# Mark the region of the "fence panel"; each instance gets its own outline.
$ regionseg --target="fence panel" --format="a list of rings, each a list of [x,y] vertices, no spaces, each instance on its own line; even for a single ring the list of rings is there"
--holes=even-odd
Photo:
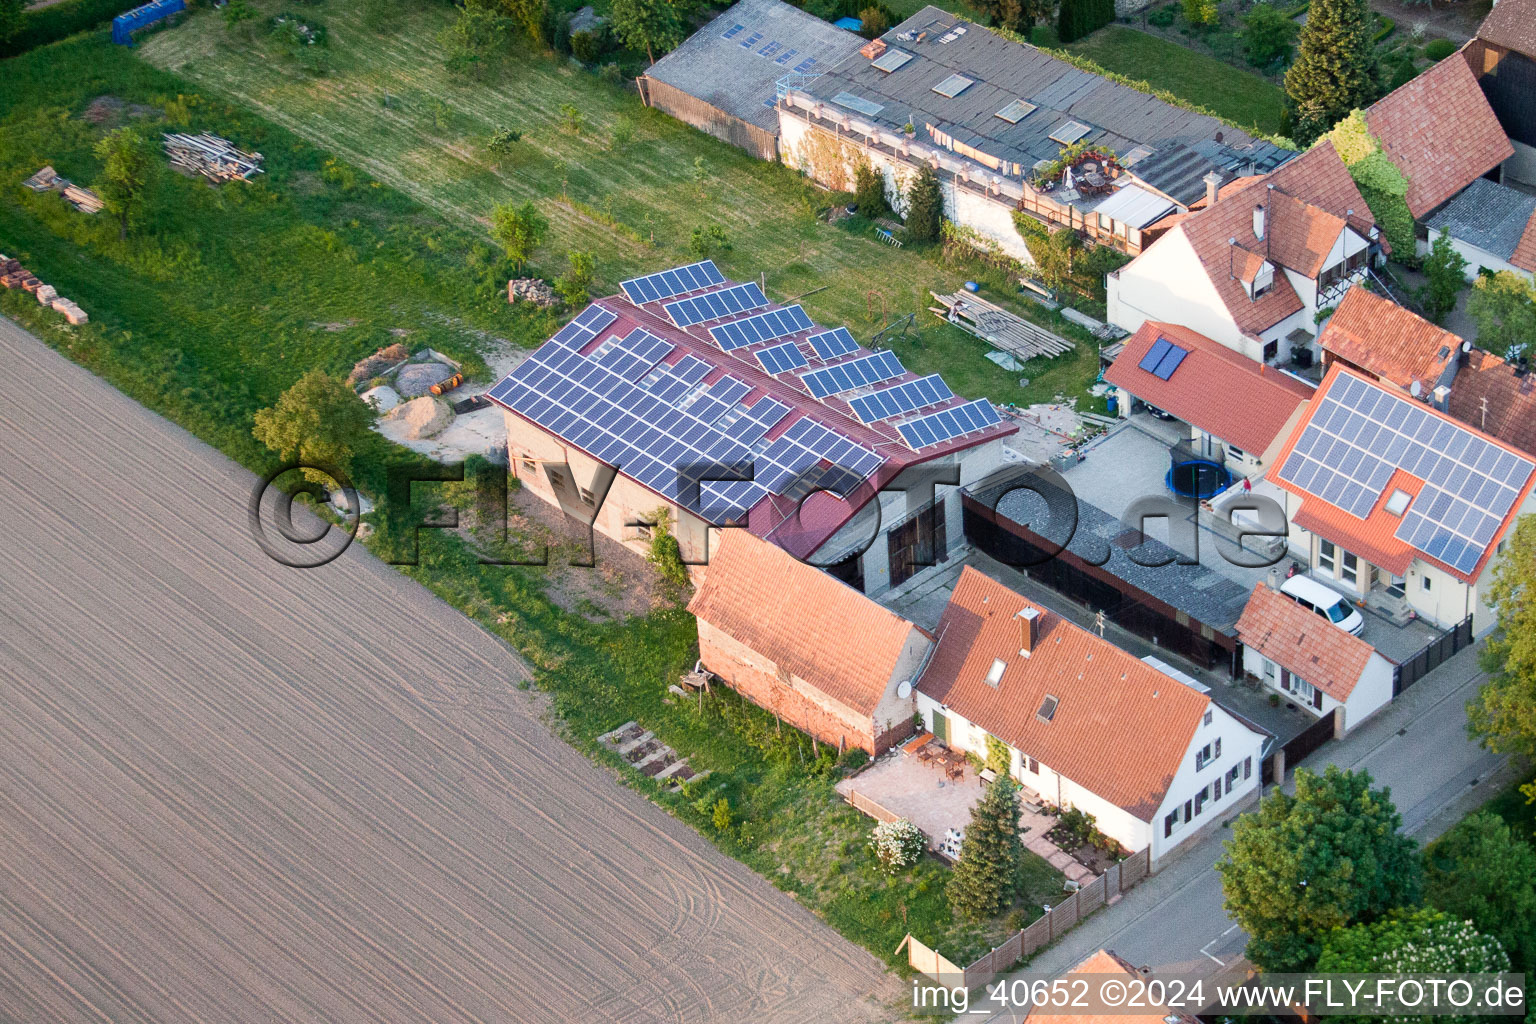
[[[1473,617],[1469,616],[1454,627],[1396,666],[1394,670],[1393,693],[1395,697],[1463,649],[1471,644],[1473,637]]]
[[[1123,893],[1128,891],[1147,877],[1150,872],[1150,846],[1121,862],[1121,883],[1119,892]]]
[[[1105,904],[1105,895],[1106,889],[1105,876],[1099,876],[1079,891],[1077,895],[1081,914],[1085,916]]]
[[[1048,914],[1037,919],[1019,933],[1021,941],[1021,956],[1029,956],[1051,942],[1051,922]]]
[[[1337,709],[1322,717],[1284,745],[1285,763],[1288,770],[1292,769],[1308,756],[1335,736],[1335,719],[1341,709]]]
[[[849,790],[846,798],[848,803],[863,813],[882,822],[896,821],[900,816],[853,790]]]

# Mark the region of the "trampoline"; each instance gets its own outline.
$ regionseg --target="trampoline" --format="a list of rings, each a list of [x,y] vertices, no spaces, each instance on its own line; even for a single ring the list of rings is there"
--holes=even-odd
[[[1166,486],[1178,495],[1200,499],[1208,499],[1228,489],[1233,483],[1232,472],[1224,465],[1205,457],[1193,456],[1175,451],[1172,455],[1171,466],[1165,478]]]

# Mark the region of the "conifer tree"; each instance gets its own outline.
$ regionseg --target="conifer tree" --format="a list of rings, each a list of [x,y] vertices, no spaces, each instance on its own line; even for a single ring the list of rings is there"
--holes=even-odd
[[[981,800],[973,807],[971,819],[965,833],[960,858],[949,881],[948,894],[952,908],[968,920],[981,920],[999,913],[1009,905],[1017,891],[1024,850],[1019,831],[1020,805],[1017,788],[1010,776],[1002,774],[990,785]]]
[[[1374,20],[1367,0],[1313,0],[1300,36],[1298,57],[1285,76],[1286,93],[1294,110],[1296,141],[1308,145],[1355,109],[1367,107],[1376,97],[1378,83],[1374,42]]]
[[[943,215],[943,197],[937,177],[931,168],[925,165],[920,170],[909,188],[905,235],[909,241],[934,242],[940,239]]]

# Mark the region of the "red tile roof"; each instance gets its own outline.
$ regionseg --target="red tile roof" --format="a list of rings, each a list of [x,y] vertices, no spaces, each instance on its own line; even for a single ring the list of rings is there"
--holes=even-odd
[[[1463,55],[1458,51],[1372,105],[1365,113],[1368,130],[1379,140],[1386,155],[1408,180],[1407,205],[1415,218],[1423,218],[1475,180],[1513,155],[1513,149]]]
[[[1509,261],[1512,265],[1530,272],[1536,273],[1536,212],[1533,212],[1525,227],[1521,238]]]
[[[1346,702],[1376,652],[1371,645],[1298,604],[1282,593],[1260,582],[1255,588],[1237,625],[1238,636],[1244,644],[1340,702]]]
[[[938,626],[938,644],[918,684],[919,691],[1056,772],[1145,821],[1154,819],[1210,703],[1209,698],[968,566],[962,572]],[[1021,654],[1023,622],[1018,613],[1029,607],[1039,612],[1038,639],[1029,657]],[[1046,721],[1037,714],[1047,695],[1059,700],[1052,720]],[[996,659],[1006,663],[996,688],[986,681]]]
[[[1448,404],[1449,414],[1530,455],[1536,456],[1536,372],[1517,374],[1514,367],[1501,358],[1474,348],[1452,383]]]
[[[1350,289],[1318,339],[1318,346],[1357,368],[1406,390],[1417,380],[1426,395],[1434,388],[1447,364],[1455,358],[1462,341],[1460,337],[1422,318],[1392,301],[1365,288],[1357,286]]]
[[[1536,0],[1498,0],[1477,31],[1477,38],[1512,51],[1536,58]]]
[[[1324,259],[1346,224],[1368,238],[1375,221],[1332,143],[1327,141],[1270,173],[1230,193],[1223,192],[1215,206],[1185,218],[1177,227],[1187,239],[1240,331],[1258,334],[1302,309],[1304,305],[1284,274],[1276,272],[1274,286],[1258,299],[1250,299],[1240,279],[1252,253],[1266,253],[1270,261],[1313,279],[1321,270]],[[1253,233],[1254,210],[1259,204],[1266,207],[1265,240]],[[1158,259],[1153,254],[1161,239],[1138,258]]]
[[[1030,1011],[1026,1018],[1028,1024],[1197,1024],[1197,1018],[1165,1007],[1152,1006],[1144,1011],[1131,1011],[1115,1008],[1108,1009],[1104,1012],[1048,1013]],[[1140,972],[1124,959],[1109,951],[1100,950],[1070,969],[1063,977],[1070,978],[1087,975],[1140,977]],[[1097,1001],[1098,992],[1094,991],[1088,998]],[[1069,990],[1076,993],[1078,987],[1074,986]]]
[[[907,643],[920,629],[842,582],[740,529],[725,529],[711,558],[702,582],[687,610],[831,697],[865,715],[875,712]]]
[[[1364,520],[1281,478],[1280,472],[1304,431],[1323,406],[1331,388],[1342,378],[1354,378],[1375,389],[1404,399],[1402,392],[1391,386],[1385,386],[1338,362],[1331,367],[1308,411],[1295,426],[1266,476],[1271,482],[1302,499],[1301,507],[1292,514],[1292,522],[1401,577],[1416,558],[1436,566],[1454,578],[1467,583],[1475,583],[1536,484],[1536,472],[1531,473],[1521,486],[1509,511],[1483,549],[1481,556],[1470,572],[1463,572],[1424,553],[1394,535],[1402,519],[1384,508],[1395,490],[1402,489],[1415,498],[1424,484],[1423,479],[1399,468],[1393,471]],[[1420,402],[1425,412],[1467,432],[1492,442],[1524,460],[1531,460],[1501,439]]]
[[[1298,408],[1306,403],[1314,391],[1307,384],[1248,358],[1186,327],[1148,320],[1124,344],[1124,349],[1104,375],[1106,381],[1255,456],[1262,455],[1282,432]],[[1160,336],[1184,348],[1190,353],[1166,381],[1138,366],[1142,358]]]

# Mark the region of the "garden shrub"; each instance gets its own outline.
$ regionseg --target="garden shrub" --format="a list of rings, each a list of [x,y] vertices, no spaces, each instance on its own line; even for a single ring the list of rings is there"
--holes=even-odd
[[[1168,27],[1173,24],[1178,14],[1174,6],[1169,5],[1157,9],[1148,15],[1148,22],[1154,26],[1163,27]]]
[[[1456,45],[1450,40],[1441,38],[1430,41],[1424,48],[1425,57],[1435,62],[1441,61],[1455,53],[1457,49]]]
[[[893,821],[877,823],[870,832],[869,846],[876,859],[887,873],[893,874],[918,862],[926,849],[926,837],[918,827],[908,819],[902,818]]]
[[[573,56],[584,64],[596,64],[611,48],[610,38],[606,25],[601,25],[570,34],[570,49]]]

